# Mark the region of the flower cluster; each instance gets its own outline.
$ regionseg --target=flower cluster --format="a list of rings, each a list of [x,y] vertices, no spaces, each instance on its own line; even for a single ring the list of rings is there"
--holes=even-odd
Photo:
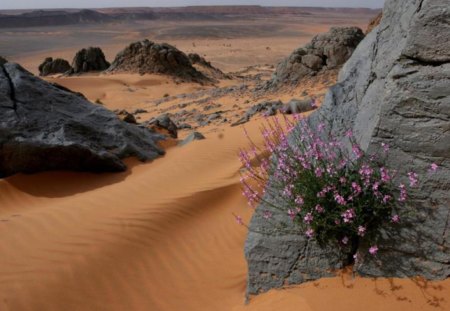
[[[383,163],[389,151],[389,145],[385,143],[380,144],[381,154],[366,154],[356,142],[351,131],[346,131],[344,140],[337,140],[325,127],[322,123],[313,128],[307,121],[296,115],[293,121],[276,119],[268,120],[262,131],[264,142],[264,148],[260,149],[253,143],[249,152],[241,151],[240,156],[243,166],[241,181],[249,204],[254,207],[263,200],[266,205],[285,213],[307,237],[315,239],[320,245],[335,243],[351,252],[357,258],[355,252],[359,243],[363,240],[370,246],[368,253],[375,256],[379,250],[376,241],[379,228],[388,223],[395,225],[401,221],[397,211],[398,206],[405,205],[408,198],[408,187],[404,184],[394,184],[394,180],[398,180],[397,172],[386,167]],[[419,183],[418,175],[414,172],[408,172],[409,187],[417,187]],[[265,219],[272,219],[272,213],[268,211],[263,211]],[[437,171],[437,165],[432,163],[431,171]],[[277,198],[276,202],[266,200],[267,197]]]

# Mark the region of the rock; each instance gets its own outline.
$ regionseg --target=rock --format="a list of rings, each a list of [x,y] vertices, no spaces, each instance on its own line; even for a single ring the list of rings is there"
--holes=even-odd
[[[155,144],[164,137],[120,121],[115,114],[100,106],[88,102],[85,98],[62,87],[44,81],[34,76],[17,64],[11,63],[4,63],[0,68],[0,176],[5,177],[19,172],[28,173],[51,170],[98,171],[122,171],[127,168],[120,159],[134,155],[143,161],[155,158],[165,153]]]
[[[122,51],[118,53],[115,59],[108,70],[108,72],[127,72],[143,74],[148,74],[152,73],[169,75],[189,81],[200,82],[207,82],[209,79],[194,68],[186,54],[174,47],[166,43],[158,44],[147,40],[132,43]]]
[[[194,53],[187,54],[189,59],[196,69],[203,73],[206,76],[213,80],[218,79],[230,79],[230,76],[229,76],[225,74],[219,69],[215,67],[209,62],[198,54]]]
[[[1,66],[8,62],[6,59],[1,56],[0,57],[0,66]]]
[[[39,75],[42,76],[46,76],[56,74],[60,74],[68,72],[72,69],[68,61],[59,58],[55,59],[49,57],[44,60],[44,62],[40,65],[39,66]]]
[[[183,146],[192,142],[196,140],[202,140],[206,138],[200,133],[198,132],[193,132],[182,141],[179,144],[179,146]]]
[[[144,109],[136,109],[133,114],[137,115],[138,114],[148,113],[148,111]]]
[[[379,251],[376,257],[368,256],[368,245],[360,245],[358,251],[364,257],[353,269],[362,276],[381,277],[411,277],[422,276],[428,279],[444,279],[450,276],[450,130],[450,26],[448,22],[450,15],[447,0],[426,1],[406,0],[402,1],[386,0],[381,24],[364,39],[340,72],[338,83],[330,89],[321,108],[309,118],[313,125],[330,122],[332,133],[345,143],[344,134],[349,128],[354,132],[355,138],[365,151],[379,150],[381,143],[388,143],[391,149],[385,165],[399,170],[400,176],[405,176],[407,172],[413,171],[421,174],[420,185],[410,193],[407,210],[400,209],[401,224],[394,227],[386,226],[381,233],[381,238],[377,243]],[[283,286],[283,282],[274,282],[273,279],[280,279],[289,283],[300,283],[305,280],[290,278],[292,266],[300,266],[296,273],[314,279],[326,273],[327,269],[339,266],[340,254],[332,254],[311,244],[305,247],[305,240],[299,235],[254,233],[269,225],[263,222],[261,213],[270,207],[260,205],[250,224],[250,231],[246,243],[246,254],[249,270],[248,294],[252,294],[275,287]],[[431,163],[438,163],[439,169],[435,174],[428,173]],[[309,272],[316,268],[320,273],[314,275]],[[296,239],[296,243],[288,244],[286,240],[291,241]],[[272,280],[266,276],[268,272],[272,275]],[[327,261],[318,263],[319,258]]]
[[[277,111],[284,105],[281,101],[265,101],[253,106],[249,109],[246,112],[243,117],[231,125],[232,126],[236,126],[244,124],[249,121],[252,117],[258,113],[261,113],[267,116],[271,116],[276,115]]]
[[[169,135],[173,138],[177,138],[178,136],[177,129],[178,131],[178,129],[176,125],[171,119],[168,114],[163,114],[150,121],[149,123],[152,127],[156,127],[156,129],[163,129],[168,131]]]
[[[106,70],[110,65],[106,60],[103,52],[100,48],[96,47],[89,47],[89,48],[78,51],[75,56],[72,63],[73,68],[72,73],[78,74],[79,73],[91,72],[92,71],[97,72]]]
[[[123,119],[124,122],[132,124],[137,124],[137,121],[134,115],[130,113],[129,113],[125,114],[125,115]]]
[[[376,27],[380,24],[383,14],[381,11],[378,15],[371,20],[366,30],[366,36],[369,33]]]
[[[282,107],[281,112],[284,114],[297,114],[307,112],[315,109],[314,105],[313,107],[313,102],[311,98],[308,98],[303,100],[293,99]]]
[[[340,28],[331,28],[329,32],[315,36],[310,43],[303,47],[296,50],[287,58],[278,64],[277,68],[271,80],[265,86],[266,89],[275,88],[285,85],[297,84],[303,78],[310,75],[314,75],[320,70],[337,68],[343,65],[351,55],[361,41],[364,37],[362,30],[356,27],[342,27]]]
[[[219,113],[214,113],[208,116],[210,117],[207,118],[207,122],[209,122],[222,118],[221,114]]]

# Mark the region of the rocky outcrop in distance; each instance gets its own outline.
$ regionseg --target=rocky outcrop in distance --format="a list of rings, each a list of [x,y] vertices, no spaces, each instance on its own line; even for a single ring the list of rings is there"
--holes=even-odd
[[[332,27],[329,32],[315,36],[310,43],[296,50],[287,58],[278,64],[276,70],[271,79],[264,87],[266,89],[274,89],[288,85],[296,85],[305,77],[314,75],[323,70],[339,68],[349,59],[353,52],[364,37],[362,30],[356,27]]]
[[[112,171],[122,171],[127,168],[121,159],[134,156],[143,161],[153,159],[165,153],[158,145],[157,141],[163,139],[163,136],[119,120],[116,115],[99,105],[92,104],[82,96],[58,85],[49,83],[33,75],[17,64],[0,60],[0,177],[10,176],[16,173],[32,173],[51,170],[91,171],[95,172]]]
[[[427,1],[409,0],[401,1],[387,0],[380,25],[371,32],[359,45],[340,73],[338,83],[330,89],[321,108],[308,119],[314,126],[324,121],[330,124],[333,134],[344,141],[345,132],[351,129],[361,147],[366,151],[377,150],[382,143],[391,145],[386,167],[398,169],[402,177],[412,171],[421,173],[420,185],[411,192],[407,210],[400,210],[401,224],[394,227],[385,227],[377,244],[379,249],[377,256],[366,256],[354,266],[354,271],[364,276],[379,277],[411,277],[420,276],[430,279],[444,279],[450,276],[450,130],[450,33],[448,0]],[[268,205],[262,204],[257,209],[251,221],[245,249],[248,266],[248,294],[255,294],[286,285],[299,283],[331,275],[330,271],[342,268],[348,261],[348,257],[341,254],[335,249],[322,249],[302,235],[292,233],[292,226],[287,215],[282,214]],[[263,218],[264,210],[270,210],[275,218],[271,223],[277,221],[287,224],[286,232],[277,230]],[[358,245],[359,254],[367,254],[369,245]],[[436,163],[439,168],[434,174],[429,173],[431,163]],[[266,200],[279,203],[281,198],[273,197]]]
[[[72,69],[71,73],[76,74],[90,72],[100,72],[105,70],[109,68],[110,64],[106,59],[104,54],[102,50],[98,47],[90,47],[86,49],[84,48],[77,52],[73,60],[72,65]]]
[[[148,40],[143,41],[135,42],[131,44],[122,51],[118,53],[115,59],[108,70],[109,73],[120,72],[124,72],[144,74],[166,74],[186,81],[203,82],[210,80],[204,75],[193,67],[191,62],[186,54],[179,50],[175,47],[166,43],[158,44]]]
[[[72,68],[68,61],[59,58],[55,59],[51,58],[53,57],[47,57],[41,65],[39,65],[39,75],[42,76],[46,76],[56,74],[60,74],[69,73],[73,69]]]
[[[212,80],[227,79],[231,79],[229,78],[231,77],[224,73],[219,69],[215,67],[208,61],[203,57],[196,53],[191,53],[187,55],[189,59],[196,69]]]

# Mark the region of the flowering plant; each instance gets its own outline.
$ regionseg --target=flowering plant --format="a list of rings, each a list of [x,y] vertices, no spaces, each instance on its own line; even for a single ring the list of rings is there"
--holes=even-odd
[[[308,238],[314,239],[321,245],[332,243],[339,245],[356,259],[356,251],[360,242],[364,240],[370,245],[369,254],[376,255],[378,251],[376,240],[380,227],[388,223],[397,224],[401,221],[397,212],[398,208],[406,203],[408,196],[408,188],[418,186],[418,175],[413,172],[408,173],[409,185],[395,183],[397,172],[388,168],[383,164],[390,147],[385,143],[380,144],[380,154],[366,154],[356,142],[351,131],[346,132],[344,140],[338,141],[326,128],[326,124],[320,123],[314,128],[305,120],[298,116],[294,116],[294,121],[273,119],[262,128],[264,143],[263,149],[252,143],[249,151],[241,150],[240,157],[244,167],[241,173],[241,182],[244,188],[243,192],[252,208],[261,201],[271,208],[263,211],[264,219],[272,219],[271,209],[277,209],[288,216]],[[276,202],[265,199],[268,197],[277,198]],[[438,165],[432,164],[432,170],[436,169]],[[242,223],[241,217],[237,220]]]

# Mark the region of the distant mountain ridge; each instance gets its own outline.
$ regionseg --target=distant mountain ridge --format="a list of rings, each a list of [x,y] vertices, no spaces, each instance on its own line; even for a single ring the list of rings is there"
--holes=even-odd
[[[368,9],[366,8],[332,8],[298,7],[274,7],[252,6],[188,6],[186,7],[154,8],[117,8],[85,9],[79,10],[73,9],[47,10],[0,10],[0,28],[14,28],[29,27],[70,25],[81,24],[104,23],[132,20],[155,20],[159,19],[170,20],[199,20],[236,18],[246,16],[282,15],[287,14],[308,16],[327,12],[358,13],[365,13],[375,15],[381,10]]]

